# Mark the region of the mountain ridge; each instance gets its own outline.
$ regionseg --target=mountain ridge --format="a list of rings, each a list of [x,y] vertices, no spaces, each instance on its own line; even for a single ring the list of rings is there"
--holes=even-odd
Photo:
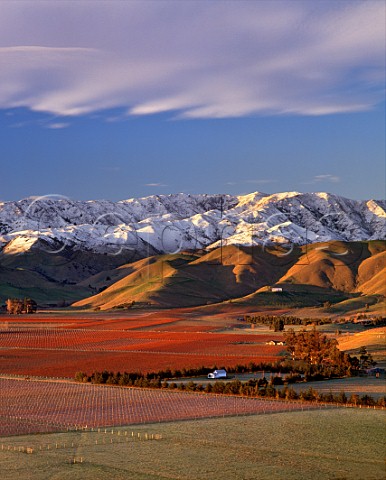
[[[56,196],[47,196],[0,203],[0,246],[4,253],[15,254],[39,248],[39,240],[44,240],[47,252],[56,251],[64,246],[77,250],[84,250],[115,255],[125,250],[135,252],[135,259],[157,254],[171,253],[183,250],[212,249],[231,244],[244,246],[277,244],[296,245],[336,240],[347,241],[377,240],[386,238],[386,200],[353,200],[340,196],[323,192],[312,193],[286,192],[271,194],[255,192],[249,194],[236,196],[225,194],[182,194],[156,195],[113,202],[103,200],[75,201]]]

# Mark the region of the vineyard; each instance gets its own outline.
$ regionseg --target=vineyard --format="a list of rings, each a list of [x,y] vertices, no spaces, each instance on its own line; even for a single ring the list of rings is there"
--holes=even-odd
[[[163,390],[159,390],[113,387],[55,381],[31,380],[0,378],[1,399],[0,404],[0,435],[4,436],[40,432],[48,432],[108,426],[128,425],[213,417],[270,413],[308,409],[317,407],[309,404],[219,395],[211,395]]]
[[[0,323],[0,373],[11,374],[73,377],[76,371],[92,372],[98,370],[151,372],[163,369],[177,369],[222,366],[231,367],[252,362],[273,362],[279,359],[284,347],[266,344],[267,336],[263,334],[221,333],[205,330],[211,327],[204,323],[193,325],[191,321],[179,321],[174,318],[161,319],[159,314],[146,317],[120,318],[62,318],[36,318],[36,322],[23,320]],[[282,335],[272,334],[269,339],[280,339]],[[158,330],[163,321],[168,330]]]

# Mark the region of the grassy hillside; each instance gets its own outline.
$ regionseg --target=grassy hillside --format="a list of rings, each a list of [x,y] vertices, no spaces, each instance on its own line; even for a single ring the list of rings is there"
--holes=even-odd
[[[100,293],[90,298],[74,303],[75,307],[88,307],[106,309],[113,308],[128,302],[146,302],[160,306],[193,306],[220,302],[231,299],[242,297],[269,283],[275,283],[286,270],[288,259],[284,262],[276,254],[264,252],[261,248],[244,248],[232,246],[226,246],[201,255],[185,254],[165,255],[150,258],[146,261],[142,260],[131,265],[132,271],[127,275]],[[298,258],[298,252],[294,257]]]
[[[380,241],[367,242],[331,242],[295,247],[291,252],[279,246],[267,248],[227,246],[210,251],[182,252],[177,254],[153,256],[133,262],[129,255],[106,255],[87,252],[73,251],[68,247],[55,254],[36,249],[17,255],[0,252],[0,302],[11,296],[20,297],[29,296],[36,299],[40,304],[57,304],[73,302],[75,307],[99,308],[103,310],[120,307],[133,301],[163,307],[195,306],[219,303],[230,300],[246,305],[282,305],[288,307],[319,306],[328,301],[334,304],[333,308],[343,312],[357,310],[368,306],[381,305],[386,295],[385,277],[386,269],[386,258],[385,243]],[[274,293],[269,290],[273,286],[281,287],[284,292]]]
[[[385,252],[381,251],[381,244],[369,242],[331,242],[298,247],[289,252],[280,247],[267,249],[256,247],[244,247],[228,246],[211,251],[160,256],[142,260],[115,270],[108,278],[120,278],[103,291],[89,298],[77,302],[73,306],[106,309],[115,308],[131,301],[148,303],[159,306],[195,306],[232,300],[236,303],[250,305],[276,305],[289,307],[316,306],[329,302],[342,306],[343,311],[347,305],[355,307],[379,302],[379,296],[384,294],[383,284],[380,279],[382,270],[386,264]],[[271,292],[269,287],[274,285],[279,286],[284,290],[278,293]],[[367,297],[362,297],[361,285]],[[99,281],[102,274],[93,279]],[[349,304],[356,299],[357,303]]]
[[[378,294],[386,296],[386,252],[385,251],[374,254],[372,257],[366,259],[358,266],[357,290],[365,294]]]
[[[94,275],[100,275],[105,278],[112,274],[110,283],[114,281],[118,274],[125,269],[118,267],[131,259],[130,254],[110,255],[96,254],[92,252],[76,250],[66,247],[56,253],[51,253],[45,245],[39,244],[39,248],[33,248],[29,251],[15,254],[11,254],[5,249],[0,252],[0,304],[10,297],[33,297],[40,305],[53,304],[71,303],[81,298],[87,297],[97,292],[103,282],[94,282]]]
[[[324,244],[317,244],[303,249],[304,253],[299,259],[286,273],[279,281],[279,283],[290,283],[304,285],[310,285],[326,289],[331,289],[344,292],[351,292],[355,290],[358,261],[352,253],[343,245],[341,251]]]
[[[71,303],[82,296],[89,296],[92,291],[90,288],[73,285],[67,285],[63,283],[55,282],[48,279],[38,272],[31,271],[20,267],[14,270],[4,267],[0,269],[0,303],[4,303],[7,298],[20,298],[29,297],[34,299],[40,304],[56,304]]]

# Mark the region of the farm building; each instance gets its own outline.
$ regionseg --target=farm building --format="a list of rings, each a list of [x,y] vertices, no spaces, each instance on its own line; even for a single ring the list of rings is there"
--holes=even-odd
[[[221,369],[219,370],[215,370],[212,372],[208,374],[208,378],[216,379],[221,378],[227,378],[227,373],[225,369]]]
[[[283,292],[283,288],[281,287],[271,287],[270,290],[272,292]]]

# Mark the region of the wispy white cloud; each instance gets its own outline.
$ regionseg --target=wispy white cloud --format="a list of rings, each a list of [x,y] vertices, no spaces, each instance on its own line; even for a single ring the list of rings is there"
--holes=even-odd
[[[69,123],[59,122],[57,123],[49,123],[45,125],[46,128],[53,129],[63,129],[69,127],[70,125]]]
[[[38,2],[29,0],[21,2],[0,2],[0,56],[0,108],[26,107],[59,115],[81,115],[116,107],[125,108],[130,115],[145,115],[173,111],[176,117],[191,118],[219,118],[261,114],[304,115],[321,115],[368,110],[384,99],[385,41],[385,3],[380,1],[312,2],[297,1],[219,2],[107,2]]]
[[[335,175],[328,174],[325,174],[321,175],[317,175],[314,177],[314,181],[317,182],[327,181],[329,182],[336,183],[340,182],[340,177]]]
[[[310,181],[301,182],[302,184],[307,185],[315,184],[324,182],[325,183],[339,183],[340,181],[340,177],[336,175],[328,174],[322,174],[314,176]]]
[[[161,183],[146,183],[148,184],[144,184],[144,186],[149,187],[167,187],[168,185]]]

